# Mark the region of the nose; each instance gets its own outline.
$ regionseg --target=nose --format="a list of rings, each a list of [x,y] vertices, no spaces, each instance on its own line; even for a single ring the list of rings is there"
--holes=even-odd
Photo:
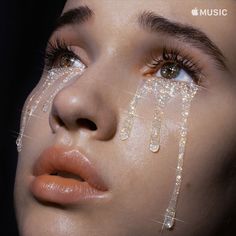
[[[117,129],[117,119],[116,112],[113,105],[110,101],[113,101],[109,96],[113,95],[106,92],[105,93],[103,88],[97,83],[93,79],[87,80],[84,78],[79,78],[71,84],[60,91],[56,96],[53,101],[49,119],[50,127],[55,134],[59,129],[64,128],[68,131],[86,132],[89,136],[101,140],[108,140],[112,138],[115,134]]]

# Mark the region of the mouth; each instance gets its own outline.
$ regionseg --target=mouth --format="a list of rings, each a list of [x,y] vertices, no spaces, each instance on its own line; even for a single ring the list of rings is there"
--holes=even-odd
[[[81,176],[70,173],[63,171],[60,171],[52,173],[49,175],[54,176],[59,176],[65,178],[69,178],[77,180],[81,182],[85,182],[85,181]]]
[[[30,189],[35,198],[43,202],[55,203],[60,205],[77,204],[80,202],[87,200],[104,198],[108,189],[103,180],[98,174],[94,167],[88,158],[83,155],[78,149],[70,149],[60,146],[52,146],[44,151],[37,160],[33,170],[33,174],[35,177],[31,184]]]

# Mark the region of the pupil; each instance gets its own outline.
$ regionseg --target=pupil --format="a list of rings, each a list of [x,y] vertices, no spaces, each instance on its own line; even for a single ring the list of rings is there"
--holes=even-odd
[[[164,64],[161,69],[161,73],[162,77],[163,77],[167,79],[171,79],[175,78],[179,75],[180,71],[181,68],[180,68],[178,64],[172,62],[168,62]]]
[[[62,67],[69,67],[73,64],[74,60],[73,59],[68,57],[69,56],[64,56],[61,58],[60,65]]]

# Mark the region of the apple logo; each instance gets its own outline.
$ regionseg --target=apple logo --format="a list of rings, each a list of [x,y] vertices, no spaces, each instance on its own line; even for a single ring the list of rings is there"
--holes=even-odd
[[[198,10],[196,6],[194,9],[193,8],[191,12],[193,16],[198,16]]]

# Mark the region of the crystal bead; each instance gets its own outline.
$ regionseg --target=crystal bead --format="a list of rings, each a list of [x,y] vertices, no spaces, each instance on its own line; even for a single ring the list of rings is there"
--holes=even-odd
[[[170,230],[171,229],[173,228],[175,221],[175,211],[172,211],[168,209],[167,208],[166,213],[164,218],[164,222],[163,224],[165,228]]]
[[[156,144],[150,144],[149,147],[150,150],[154,153],[159,151],[160,147],[160,145]]]

